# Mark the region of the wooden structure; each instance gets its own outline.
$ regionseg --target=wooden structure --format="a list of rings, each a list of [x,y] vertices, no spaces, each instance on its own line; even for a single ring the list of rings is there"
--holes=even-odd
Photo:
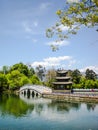
[[[71,92],[71,88],[72,84],[71,77],[67,76],[68,71],[62,70],[58,70],[57,73],[57,75],[55,79],[55,82],[53,82],[53,89],[54,87],[53,92]]]

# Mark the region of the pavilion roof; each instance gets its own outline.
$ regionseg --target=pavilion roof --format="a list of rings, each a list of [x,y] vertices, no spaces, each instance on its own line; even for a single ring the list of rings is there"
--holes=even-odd
[[[71,82],[71,80],[70,82],[52,82],[53,84],[60,85],[67,85],[68,83],[68,85],[73,83]]]
[[[63,74],[68,72],[69,71],[63,70],[58,70],[57,73]]]
[[[56,79],[70,79],[72,77],[56,77]]]

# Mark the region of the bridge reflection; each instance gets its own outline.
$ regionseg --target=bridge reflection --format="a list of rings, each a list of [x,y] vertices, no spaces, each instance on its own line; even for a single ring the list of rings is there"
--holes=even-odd
[[[19,95],[20,99],[24,101],[25,103],[30,104],[48,104],[52,103],[52,100],[50,99],[48,99],[40,97],[39,98],[30,96],[30,98],[25,97],[27,96],[20,95],[20,97]],[[32,99],[33,99],[33,100],[32,101]]]

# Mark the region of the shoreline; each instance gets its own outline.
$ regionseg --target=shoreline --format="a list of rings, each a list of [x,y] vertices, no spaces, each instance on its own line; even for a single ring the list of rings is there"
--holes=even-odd
[[[91,95],[83,94],[85,95],[81,94],[72,94],[68,93],[70,94],[58,93],[54,93],[50,94],[43,94],[42,97],[44,98],[48,98],[61,101],[66,101],[73,102],[71,101],[80,102],[95,103],[98,103],[98,95]]]
[[[64,101],[73,102],[71,101],[80,102],[95,103],[98,103],[98,92],[92,92],[94,93],[90,92],[92,93],[45,93],[41,94],[41,97],[46,98],[52,99],[60,101]],[[2,92],[2,94],[5,93],[13,94],[11,93],[18,95],[19,95],[19,91],[17,90],[18,91],[14,90],[16,91],[9,91],[11,90],[7,91]]]

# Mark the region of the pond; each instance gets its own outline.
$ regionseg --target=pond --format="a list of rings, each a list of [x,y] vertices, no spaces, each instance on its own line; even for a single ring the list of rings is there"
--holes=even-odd
[[[56,101],[54,100],[42,98],[31,98],[29,99],[14,95],[4,94],[2,95],[0,95],[0,130],[98,130],[98,104],[93,104],[95,103],[90,104],[84,103],[76,103]]]

